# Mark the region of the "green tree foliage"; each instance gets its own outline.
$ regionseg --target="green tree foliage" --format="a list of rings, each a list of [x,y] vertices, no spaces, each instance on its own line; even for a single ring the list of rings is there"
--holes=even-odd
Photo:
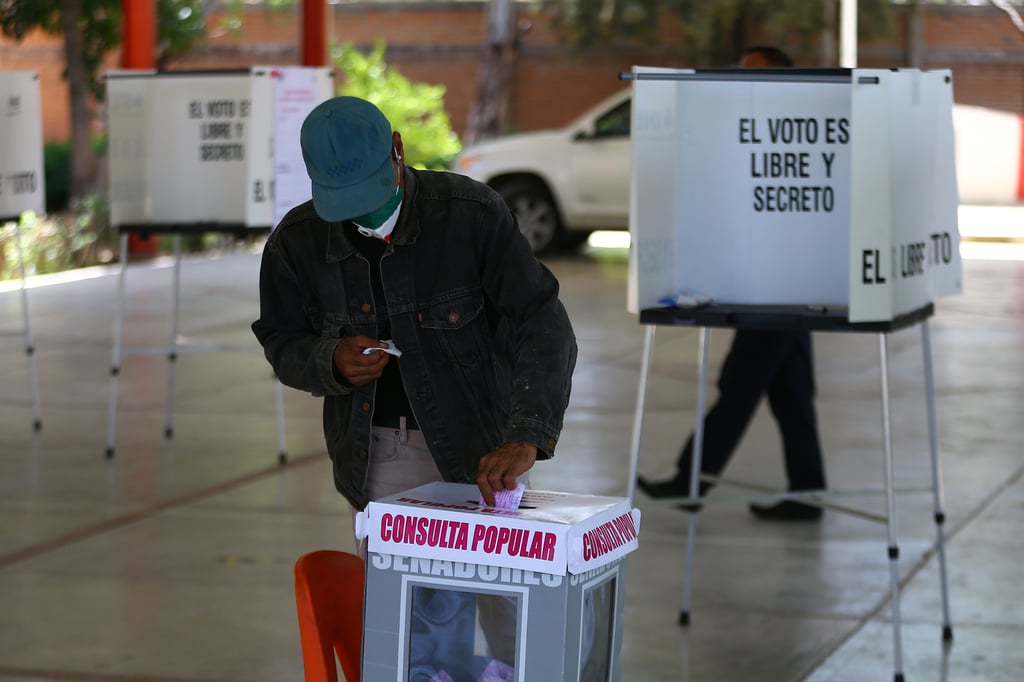
[[[806,0],[542,0],[542,5],[554,11],[556,28],[560,30],[567,43],[581,50],[614,45],[650,45],[658,40],[659,17],[672,13],[683,21],[683,32],[673,44],[693,50],[702,66],[728,66],[736,63],[743,50],[756,44],[774,44],[782,47],[805,63],[817,63],[818,46],[824,32],[837,33],[838,0],[811,3]],[[891,30],[889,0],[858,0],[858,33],[861,40],[883,36]],[[826,8],[831,3],[831,20]]]
[[[69,4],[62,0],[0,0],[0,29],[6,36],[20,41],[31,31],[40,30],[53,35],[60,35],[65,32],[61,14],[70,8],[80,13],[80,52],[78,57],[84,65],[87,73],[94,75],[90,84],[93,93],[100,92],[101,88],[96,77],[102,60],[110,48],[119,44],[121,31],[120,20],[120,0],[78,0],[72,4],[78,6],[73,8],[65,7]]]
[[[225,11],[217,27],[236,35],[241,34],[244,25],[243,10],[247,7],[251,7],[254,3],[249,0],[220,0],[220,4]],[[265,17],[267,21],[273,21],[273,13],[287,13],[294,12],[299,0],[264,0],[259,4],[266,12]]]
[[[599,47],[634,44],[638,45],[651,44],[657,40],[657,17],[664,2],[653,0],[630,0],[626,2],[619,0],[541,0],[541,6],[554,12],[553,25],[570,45],[581,51]]]
[[[207,36],[207,15],[202,0],[157,0],[157,26],[158,68],[164,68],[173,60],[187,56]]]
[[[461,148],[458,137],[451,128],[449,117],[444,107],[445,86],[411,82],[396,69],[387,65],[384,59],[385,43],[378,40],[370,54],[364,54],[348,43],[332,50],[332,61],[344,78],[337,94],[361,97],[374,103],[391,122],[393,129],[401,133],[405,149],[406,163],[421,168],[442,169],[450,167],[451,161]]]
[[[79,57],[85,65],[89,88],[93,95],[102,99],[104,90],[101,70],[104,58],[122,43],[122,0],[75,0],[74,4],[80,6],[81,16],[79,24],[82,48]],[[164,61],[185,55],[207,34],[202,0],[156,0],[158,59]],[[0,30],[9,37],[19,41],[33,30],[40,30],[53,35],[61,35],[65,32],[60,17],[69,4],[68,0],[0,0]]]

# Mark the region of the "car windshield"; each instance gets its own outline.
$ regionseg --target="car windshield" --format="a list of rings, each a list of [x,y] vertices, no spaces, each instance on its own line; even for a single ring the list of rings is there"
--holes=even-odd
[[[595,121],[594,132],[594,137],[628,136],[630,132],[630,125],[631,101],[628,99],[604,114]]]

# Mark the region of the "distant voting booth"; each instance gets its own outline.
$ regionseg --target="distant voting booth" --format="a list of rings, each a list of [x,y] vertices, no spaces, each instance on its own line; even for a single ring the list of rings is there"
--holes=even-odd
[[[130,71],[107,74],[110,139],[111,210],[113,223],[121,228],[175,231],[271,229],[291,207],[309,199],[309,187],[297,137],[304,117],[312,108],[332,95],[332,75],[328,68],[288,67],[255,67],[239,71],[175,72]]]
[[[656,324],[701,327],[693,471],[700,471],[710,328],[874,332],[879,335],[886,515],[869,518],[887,524],[896,678],[902,679],[899,601],[898,551],[886,346],[888,333],[917,323],[921,326],[943,614],[943,638],[951,639],[945,559],[941,482],[928,325],[936,297],[961,293],[962,276],[957,219],[958,198],[952,114],[952,79],[949,71],[846,69],[756,69],[678,70],[638,67],[624,77],[633,81],[632,158],[628,308],[647,326],[631,455],[630,499],[637,474],[647,377]],[[688,623],[696,514],[690,514],[680,623]],[[799,498],[818,505],[827,490]],[[691,476],[689,497],[698,498],[697,473]]]
[[[20,220],[25,212],[45,213],[42,118],[39,76],[37,71],[0,71],[0,161],[0,229],[13,235],[14,255],[17,260],[21,282],[22,328],[15,330],[0,330],[0,335],[22,336],[28,361],[33,409],[33,427],[38,431],[42,426],[34,343],[32,335],[25,279],[26,274]]]
[[[16,220],[24,211],[45,212],[42,121],[39,77],[36,71],[0,71],[0,148],[3,152],[0,156],[0,217],[4,220]]]
[[[183,350],[225,350],[223,346],[193,344],[178,335],[178,296],[180,285],[181,234],[219,232],[241,235],[270,232],[287,211],[310,198],[310,185],[301,156],[299,133],[303,119],[315,106],[333,95],[332,71],[328,68],[262,66],[230,71],[112,71],[107,76],[111,217],[121,236],[121,268],[109,414],[107,456],[113,455],[127,257],[128,234],[170,233],[175,235],[175,261],[171,342],[166,347],[152,350],[167,353],[170,365],[165,436],[173,434],[173,363]],[[278,406],[279,456],[285,458],[283,421],[279,383],[275,384]]]

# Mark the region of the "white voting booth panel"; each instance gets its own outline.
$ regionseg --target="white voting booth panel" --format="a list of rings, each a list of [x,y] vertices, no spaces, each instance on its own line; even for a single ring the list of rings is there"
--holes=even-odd
[[[169,367],[165,437],[173,434],[174,364],[180,351],[231,349],[221,344],[198,344],[178,335],[178,295],[180,287],[181,234],[187,232],[223,232],[270,231],[289,209],[311,198],[310,185],[301,156],[299,133],[302,121],[316,105],[332,96],[333,82],[330,68],[260,66],[236,71],[117,71],[107,74],[107,89],[112,223],[122,232],[121,253],[127,255],[127,233],[175,233],[172,329],[167,347],[124,350],[125,354],[167,353]],[[122,257],[117,318],[115,324],[111,396],[108,414],[107,458],[113,456],[125,293],[126,257]],[[280,461],[285,459],[283,408],[280,383],[275,381]]]
[[[638,547],[640,515],[626,499],[545,491],[527,490],[518,509],[496,509],[478,505],[479,491],[474,484],[434,483],[374,501],[356,518],[357,535],[366,539],[368,549],[362,666],[363,682],[477,682],[481,680],[532,682],[539,680],[610,682],[619,680],[626,556]]]
[[[331,70],[324,68],[280,67],[255,67],[241,72],[113,72],[108,75],[111,201],[112,219],[116,225],[184,225],[202,223],[269,228],[279,220],[287,210],[309,198],[309,182],[302,164],[298,138],[299,126],[310,110],[331,95]]]
[[[14,244],[21,282],[22,328],[17,330],[0,330],[0,336],[14,335],[23,337],[25,351],[28,358],[33,408],[33,423],[35,431],[41,429],[41,411],[34,348],[25,279],[26,274],[20,220],[22,214],[29,211],[41,214],[45,209],[42,119],[39,77],[36,71],[0,71],[0,167],[0,229],[6,229],[5,223],[11,222],[14,233]]]
[[[33,71],[0,71],[0,147],[3,151],[0,155],[0,219],[16,218],[26,211],[45,212],[45,201],[43,155],[42,118],[40,104],[40,89],[38,73]]]
[[[952,119],[952,85],[949,71],[829,70],[821,72],[687,71],[638,67],[634,68],[632,185],[630,227],[632,240],[629,303],[631,312],[658,306],[682,293],[707,296],[717,303],[847,308],[849,322],[890,320],[937,297],[962,290]]]

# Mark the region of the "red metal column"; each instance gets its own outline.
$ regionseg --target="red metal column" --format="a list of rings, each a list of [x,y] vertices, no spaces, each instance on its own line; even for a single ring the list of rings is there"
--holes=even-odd
[[[1018,174],[1017,201],[1024,201],[1024,116],[1020,116],[1020,155],[1017,170]]]
[[[123,27],[121,67],[128,69],[151,69],[155,67],[156,56],[155,52],[156,38],[156,0],[122,0]],[[152,235],[144,237],[133,232],[128,238],[128,250],[130,254],[145,255],[156,255],[158,248],[158,238]]]
[[[316,67],[327,66],[327,41],[328,11],[327,0],[303,0],[302,5],[301,60],[301,66]]]
[[[122,0],[123,26],[123,36],[122,67],[132,69],[146,69],[153,68],[155,64],[156,24],[155,0]]]

